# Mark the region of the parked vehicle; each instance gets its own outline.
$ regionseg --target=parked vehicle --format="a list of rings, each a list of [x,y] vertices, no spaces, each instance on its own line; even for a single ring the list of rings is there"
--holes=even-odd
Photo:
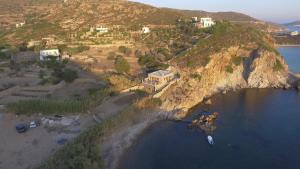
[[[22,133],[26,132],[27,128],[25,124],[17,124],[15,127],[18,133]]]
[[[37,125],[35,121],[31,121],[30,124],[30,128],[36,128],[37,126]]]

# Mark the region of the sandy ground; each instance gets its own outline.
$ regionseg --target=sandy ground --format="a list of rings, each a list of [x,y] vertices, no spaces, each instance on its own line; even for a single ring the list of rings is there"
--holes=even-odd
[[[37,119],[41,119],[43,116],[28,117],[15,115],[10,113],[6,113],[4,109],[0,107],[0,169],[31,169],[38,166],[52,155],[60,148],[64,145],[58,145],[57,141],[62,138],[66,138],[69,140],[73,139],[90,126],[95,125],[96,123],[93,118],[92,112],[96,114],[99,118],[104,120],[113,116],[127,107],[132,104],[136,96],[132,93],[126,93],[110,98],[105,101],[100,105],[91,111],[92,113],[85,115],[80,115],[80,125],[71,125],[67,127],[50,129],[43,125],[33,129],[29,129],[27,132],[20,134],[16,132],[15,125],[19,123],[28,123],[32,120]]]
[[[130,147],[134,145],[134,143],[143,132],[149,127],[156,122],[167,118],[168,117],[172,118],[175,115],[171,112],[168,112],[160,110],[147,110],[147,113],[142,113],[142,115],[135,117],[132,122],[125,124],[124,126],[118,127],[118,130],[109,135],[105,136],[104,137],[101,144],[102,148],[102,155],[104,160],[104,164],[105,168],[112,169],[122,169],[119,165],[120,161]]]
[[[0,146],[0,169],[30,169],[39,166],[42,162],[46,160],[60,148],[63,146],[56,143],[58,139],[65,138],[70,140],[77,136],[89,126],[95,124],[91,116],[80,116],[80,125],[74,126],[69,126],[65,128],[50,130],[42,126],[32,129],[30,129],[25,133],[20,134],[15,131],[15,125],[21,122],[23,123],[27,123],[31,120],[37,118],[27,117],[17,117],[13,114],[7,113],[3,113],[3,110],[0,116],[0,139],[1,137]]]
[[[128,148],[133,145],[134,142],[142,132],[154,123],[159,120],[159,118],[154,116],[152,116],[138,122],[136,124],[125,126],[121,129],[120,130],[115,132],[110,136],[105,138],[102,144],[102,152],[104,159],[104,164],[106,168],[113,169],[117,169],[120,161],[122,157]]]

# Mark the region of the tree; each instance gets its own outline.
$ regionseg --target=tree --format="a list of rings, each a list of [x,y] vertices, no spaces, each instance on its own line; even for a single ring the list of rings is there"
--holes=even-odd
[[[126,55],[127,56],[131,55],[132,51],[131,49],[125,46],[119,46],[119,52],[120,52]]]
[[[130,65],[127,60],[122,57],[123,56],[118,56],[115,60],[115,68],[118,73],[124,73],[128,74],[130,70]]]

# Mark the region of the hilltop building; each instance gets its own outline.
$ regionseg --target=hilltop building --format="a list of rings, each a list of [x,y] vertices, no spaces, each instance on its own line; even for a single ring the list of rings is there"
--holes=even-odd
[[[22,23],[18,23],[15,25],[17,29],[18,28],[23,27],[25,24],[25,22],[20,22]]]
[[[192,17],[192,22],[194,23],[198,22],[198,17]]]
[[[95,30],[99,33],[108,33],[109,31],[110,30],[106,27],[101,27],[103,26],[99,27],[96,27]]]
[[[151,33],[150,32],[150,28],[145,26],[142,28],[142,33],[145,34]]]
[[[61,56],[60,53],[59,49],[47,49],[45,50],[40,50],[40,61],[44,61],[48,60],[48,57],[53,56],[51,57],[56,57],[57,59],[58,60],[59,60]]]
[[[152,73],[148,74],[148,76],[143,82],[144,87],[147,91],[151,92],[155,92],[160,90],[164,88],[164,87],[168,85],[168,83],[172,81],[173,80],[175,76],[173,72],[165,70],[159,70]]]
[[[298,31],[294,31],[289,34],[292,36],[298,36],[299,34],[299,32]]]
[[[208,17],[202,18],[201,17],[199,21],[197,17],[197,20],[196,17],[193,17],[192,19],[196,27],[200,28],[204,28],[213,27],[211,26],[215,25],[215,23],[212,18]]]

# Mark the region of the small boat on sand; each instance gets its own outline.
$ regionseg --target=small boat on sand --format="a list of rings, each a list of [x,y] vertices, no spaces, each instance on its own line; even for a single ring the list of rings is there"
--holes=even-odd
[[[213,137],[209,135],[210,136],[207,136],[208,143],[211,145],[215,144],[214,143]]]

